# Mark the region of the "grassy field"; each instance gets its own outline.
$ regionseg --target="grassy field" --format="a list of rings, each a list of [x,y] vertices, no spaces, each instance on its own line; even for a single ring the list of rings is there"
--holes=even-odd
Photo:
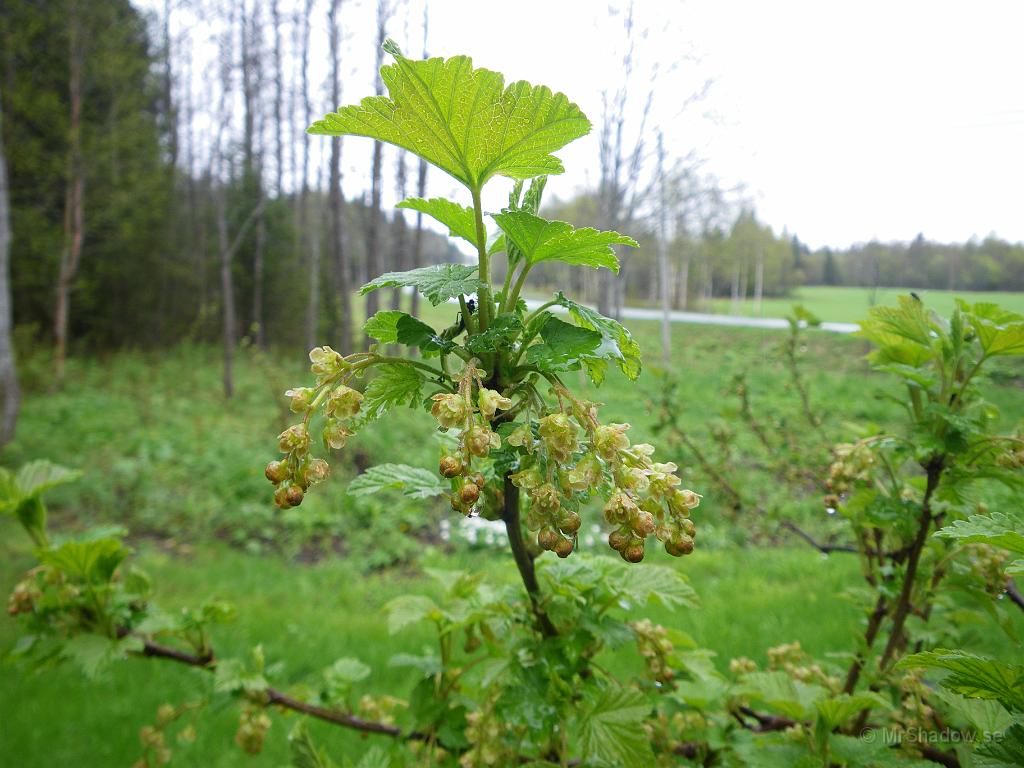
[[[835,322],[856,322],[865,316],[871,304],[895,304],[897,296],[907,294],[912,289],[890,288],[878,288],[875,292],[868,288],[847,287],[808,286],[796,289],[790,297],[765,299],[759,312],[751,299],[737,306],[729,299],[714,299],[713,312],[746,316],[783,317],[789,313],[793,304],[801,304],[823,320]],[[983,302],[993,302],[1016,312],[1024,312],[1024,293],[948,291],[919,289],[915,291],[929,307],[947,316],[955,305],[955,299],[960,298],[970,303]]]
[[[298,509],[276,512],[261,467],[275,455],[275,435],[290,420],[279,393],[308,380],[301,352],[239,355],[236,397],[226,403],[220,392],[219,353],[212,348],[184,347],[173,350],[72,361],[65,386],[52,392],[46,384],[46,360],[25,360],[26,395],[17,440],[0,455],[4,467],[43,457],[84,470],[83,480],[52,493],[54,526],[65,531],[108,521],[130,525],[142,565],[153,575],[159,602],[173,609],[215,594],[238,605],[238,621],[214,634],[219,655],[226,658],[262,641],[270,658],[287,659],[286,681],[309,676],[342,655],[360,656],[374,668],[367,691],[408,691],[408,676],[386,662],[396,652],[418,652],[431,638],[418,629],[389,638],[379,607],[394,595],[433,589],[418,569],[422,565],[468,568],[502,581],[514,575],[504,553],[450,547],[436,538],[436,521],[449,514],[438,505],[393,498],[354,500],[344,494],[345,481],[366,465],[395,459],[394,445],[402,445],[400,462],[434,467],[438,448],[429,437],[433,421],[423,412],[406,410],[364,432],[335,463],[336,476]],[[728,520],[700,467],[680,448],[666,454],[682,466],[685,484],[708,494],[696,517],[702,536],[697,554],[678,563],[702,597],[703,609],[670,614],[654,609],[652,618],[690,633],[698,643],[715,649],[720,666],[739,654],[761,659],[770,645],[799,639],[814,654],[849,651],[858,615],[840,593],[858,582],[857,562],[849,556],[824,557],[777,531],[779,516],[794,516],[826,532],[830,525],[813,484],[794,496],[761,468],[767,461],[738,422],[731,384],[734,374],[745,372],[757,416],[774,429],[792,428],[800,411],[778,353],[779,332],[676,325],[671,373],[680,382],[673,406],[698,446],[710,445],[716,427],[734,429],[739,480],[761,500],[749,519]],[[139,755],[137,734],[163,702],[182,703],[211,687],[203,673],[165,663],[140,660],[126,663],[97,684],[87,680],[67,666],[33,675],[11,664],[0,677],[0,764],[16,766],[129,766]],[[892,393],[895,385],[867,368],[864,341],[811,331],[800,358],[813,404],[825,421],[817,445],[849,438],[846,422],[892,421],[897,408],[876,394]],[[173,766],[283,765],[290,718],[277,717],[263,757],[248,759],[232,743],[238,709],[216,704],[199,728],[198,742],[177,752]],[[650,400],[658,395],[659,373],[651,370],[636,385],[615,374],[591,396],[606,403],[606,420],[631,422],[635,438],[665,443],[654,431]],[[1007,426],[1024,418],[1024,366],[1003,366],[989,388]],[[21,532],[8,520],[0,523],[0,591],[5,595],[31,561]],[[338,754],[359,754],[366,742],[319,725],[313,729]],[[657,359],[657,324],[631,325],[650,360]],[[756,526],[770,534],[765,548],[739,548],[745,532]],[[0,652],[10,647],[17,633],[7,617],[0,621]],[[440,310],[431,310],[427,319],[441,326]],[[810,461],[827,463],[827,451]]]

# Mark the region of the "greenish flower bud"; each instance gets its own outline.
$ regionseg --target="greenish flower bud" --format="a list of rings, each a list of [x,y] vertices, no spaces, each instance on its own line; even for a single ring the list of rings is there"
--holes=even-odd
[[[639,510],[636,504],[628,493],[620,489],[615,490],[604,506],[604,512],[606,520],[611,524],[617,525],[625,523],[634,517]]]
[[[327,462],[323,459],[317,458],[309,462],[303,469],[302,478],[306,487],[322,482],[329,476],[330,468]]]
[[[342,448],[346,445],[348,438],[354,435],[354,432],[347,428],[345,424],[337,419],[329,418],[323,430],[322,438],[326,448],[337,450]]]
[[[284,453],[294,453],[301,455],[307,451],[310,443],[310,439],[305,425],[300,423],[289,427],[279,435],[279,448]]]
[[[562,537],[559,538],[553,549],[553,550],[559,557],[564,559],[572,553],[574,547],[571,539]]]
[[[292,485],[286,486],[286,496],[289,506],[298,506],[302,503],[304,496],[303,489],[298,485]]]
[[[545,443],[549,453],[556,462],[563,463],[568,463],[578,446],[576,426],[570,421],[569,417],[562,413],[555,413],[540,419],[538,433]]]
[[[549,513],[558,510],[561,505],[559,495],[556,489],[550,483],[546,483],[530,491],[530,497],[533,505],[543,513]]]
[[[512,403],[511,399],[504,397],[497,391],[485,388],[481,388],[478,397],[478,404],[480,412],[485,418],[489,420],[493,418],[498,409],[507,410],[511,407]]]
[[[544,481],[540,473],[536,467],[532,467],[511,475],[510,479],[515,486],[521,489],[528,490],[539,487]]]
[[[287,462],[274,460],[268,463],[265,469],[265,475],[268,480],[274,484],[278,484],[289,478],[289,474]]]
[[[645,552],[644,551],[644,545],[642,541],[638,543],[630,544],[621,551],[621,555],[626,562],[637,563],[643,560]]]
[[[455,456],[443,456],[439,463],[439,473],[446,478],[454,478],[461,474],[463,467],[461,459]]]
[[[309,356],[311,363],[311,372],[319,377],[328,377],[341,372],[348,367],[340,353],[337,352],[327,345],[322,347],[317,347],[310,351]]]
[[[549,551],[555,549],[558,543],[561,538],[556,530],[550,527],[543,527],[539,532],[537,538],[538,545],[543,549]]]
[[[529,424],[522,424],[507,436],[506,441],[511,446],[524,448],[528,453],[532,454],[535,446],[535,441]]]
[[[499,436],[486,425],[473,425],[464,433],[463,438],[466,448],[474,455],[480,457],[485,457],[489,454],[490,450],[500,448],[501,442]]]
[[[587,453],[576,465],[565,474],[568,485],[571,490],[579,492],[594,488],[603,480],[602,468],[600,462],[594,453]]]
[[[327,415],[342,419],[350,419],[359,413],[363,396],[360,392],[345,385],[340,385],[329,393],[326,409]]]
[[[671,462],[653,464],[648,473],[651,494],[658,497],[669,496],[674,493],[675,489],[681,482],[679,478],[674,474],[678,469],[677,465]]]
[[[433,396],[434,404],[431,409],[432,414],[443,428],[464,427],[470,412],[465,400],[459,393],[440,393]]]
[[[292,506],[288,500],[288,490],[290,486],[281,485],[275,490],[273,498],[276,505],[283,510],[290,508]]]
[[[595,430],[594,445],[599,455],[606,461],[611,461],[615,459],[619,451],[629,448],[629,440],[625,433],[630,428],[629,424],[614,424],[600,426]]]
[[[620,552],[629,545],[632,538],[628,530],[624,530],[621,528],[613,531],[609,534],[608,539],[609,546],[613,549]]]
[[[476,503],[480,495],[480,487],[474,483],[467,483],[460,489],[459,493],[460,499],[463,504],[471,506]]]
[[[642,538],[654,533],[656,526],[656,521],[654,517],[651,513],[644,511],[639,511],[631,518],[631,527],[637,536]]]
[[[566,510],[558,519],[558,527],[564,534],[572,534],[577,533],[581,525],[581,519],[579,514],[571,510]]]
[[[284,395],[290,399],[290,411],[297,413],[305,413],[310,407],[314,398],[315,390],[308,387],[300,387],[287,390]]]

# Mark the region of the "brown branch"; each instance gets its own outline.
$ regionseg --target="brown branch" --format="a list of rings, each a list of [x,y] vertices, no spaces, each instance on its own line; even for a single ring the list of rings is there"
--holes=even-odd
[[[1005,590],[1011,601],[1021,609],[1024,610],[1024,597],[1017,587],[1013,578],[1007,578]]]
[[[938,763],[949,768],[961,768],[961,764],[955,754],[943,751],[933,747],[925,745],[921,747],[921,753],[924,758],[933,762]]]
[[[347,713],[302,701],[269,686],[263,693],[268,703],[308,715],[333,724],[367,733],[374,733],[406,740],[425,740],[427,735],[419,732],[404,732],[396,726],[366,720]],[[205,669],[212,672],[216,666],[216,660],[212,654],[198,655],[170,647],[142,637],[143,648],[138,654],[151,658],[163,658],[187,665]]]
[[[738,718],[743,725],[743,727],[756,732],[768,732],[784,730],[798,724],[798,721],[786,717],[759,713],[749,707],[743,706],[739,706],[739,712],[754,719],[758,725],[753,726]]]
[[[858,552],[858,548],[847,545],[840,545],[822,544],[816,541],[812,536],[801,529],[789,520],[782,522],[781,527],[791,531],[820,552],[827,555],[835,552],[848,553],[854,553]]]
[[[533,559],[526,547],[520,523],[519,496],[519,488],[513,484],[510,472],[504,476],[504,506],[502,518],[505,525],[510,547],[536,618],[537,624],[543,636],[547,638],[558,636],[558,632],[540,603],[540,590],[536,575]]]

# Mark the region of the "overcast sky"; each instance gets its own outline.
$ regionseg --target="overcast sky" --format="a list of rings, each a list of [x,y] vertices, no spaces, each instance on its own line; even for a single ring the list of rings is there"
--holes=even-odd
[[[921,231],[930,239],[959,241],[992,233],[1024,241],[1024,2],[794,1],[759,2],[636,0],[637,31],[643,31],[630,111],[634,127],[653,72],[658,71],[650,127],[662,129],[671,152],[681,156],[694,149],[728,185],[742,184],[762,220],[796,234],[813,246],[843,246],[870,238],[908,240]],[[430,0],[429,52],[433,55],[471,54],[475,64],[563,91],[596,122],[601,118],[601,92],[622,84],[623,18],[605,3],[582,0]],[[346,75],[343,100],[346,104],[371,92],[374,0],[349,0],[344,6]],[[548,186],[562,198],[596,179],[597,140],[592,134],[561,153],[570,172]],[[409,56],[420,53],[422,0],[408,0],[388,29]],[[369,140],[346,139],[347,192],[363,188]],[[314,21],[313,83],[326,78],[325,3],[321,0]],[[713,81],[706,99],[680,113],[680,105],[709,78]],[[456,192],[455,184],[434,173],[430,194]],[[146,7],[163,3],[139,0]]]

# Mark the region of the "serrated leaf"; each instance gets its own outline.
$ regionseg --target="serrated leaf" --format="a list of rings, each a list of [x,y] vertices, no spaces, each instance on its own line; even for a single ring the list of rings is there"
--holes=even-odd
[[[399,319],[407,314],[397,310],[379,311],[367,320],[363,327],[364,334],[384,344],[390,344],[397,343],[397,324]]]
[[[404,314],[396,321],[396,336],[398,343],[408,346],[418,348],[425,352],[447,352],[455,345],[450,341],[441,338],[433,328],[417,318]]]
[[[580,109],[562,94],[521,81],[505,87],[503,75],[484,69],[474,69],[470,57],[462,56],[415,61],[405,58],[390,39],[383,48],[395,58],[395,63],[381,68],[381,76],[389,95],[364,98],[358,105],[341,107],[313,124],[310,134],[364,136],[405,148],[455,177],[471,189],[480,189],[491,176],[498,175],[518,179],[563,172],[562,163],[551,154],[590,131],[591,125]]]
[[[370,675],[371,671],[370,667],[358,659],[350,657],[344,657],[337,660],[324,671],[324,678],[330,682],[350,684],[364,680]]]
[[[564,322],[553,316],[548,316],[539,332],[544,343],[531,345],[526,351],[525,360],[527,364],[536,365],[543,370],[562,370],[579,364],[582,358],[593,352],[600,346],[601,337],[599,333]]]
[[[638,606],[646,605],[648,601],[655,600],[670,609],[682,607],[696,608],[700,606],[698,595],[681,572],[673,568],[655,565],[641,565],[637,566],[624,566],[615,581],[615,588],[625,597],[629,598]]]
[[[495,317],[488,329],[482,333],[477,334],[468,338],[465,343],[466,349],[476,355],[493,352],[511,345],[523,330],[522,320],[516,314],[502,314]]]
[[[62,571],[73,579],[92,584],[104,584],[110,581],[117,567],[129,553],[121,540],[110,538],[102,538],[88,541],[71,540],[51,549],[42,550],[37,554],[41,563],[49,565]]]
[[[137,650],[141,647],[137,638],[124,638],[126,642],[95,634],[81,634],[70,638],[64,645],[62,656],[74,662],[89,679],[96,679],[112,662],[125,658],[128,652]]]
[[[78,479],[81,475],[81,471],[68,469],[44,460],[37,460],[24,465],[17,472],[15,482],[22,498],[36,496],[52,488]]]
[[[369,495],[385,489],[395,489],[412,498],[427,498],[444,494],[450,490],[449,484],[432,472],[425,469],[406,465],[389,463],[372,467],[354,479],[348,487],[348,494],[355,496]]]
[[[969,307],[962,302],[957,302],[960,308],[977,334],[979,342],[987,355],[991,356],[1024,354],[1024,315],[1003,309],[994,303],[977,303]]]
[[[793,719],[804,720],[813,712],[816,702],[826,694],[826,690],[821,686],[802,683],[794,680],[781,671],[751,673],[744,676],[741,684],[742,692],[761,702],[766,707]]]
[[[975,754],[995,761],[999,764],[1018,768],[1024,764],[1024,727],[1019,724],[1015,724],[1006,731],[998,734],[994,734],[977,749]],[[986,767],[992,764],[986,763]]]
[[[385,751],[379,746],[374,746],[363,753],[359,761],[356,765],[356,768],[390,768],[392,761]]]
[[[363,420],[368,421],[378,419],[394,407],[402,405],[415,405],[420,402],[423,377],[415,366],[407,363],[393,362],[375,366],[376,375],[368,384],[363,394]]]
[[[618,689],[609,687],[602,691],[588,693],[581,707],[581,716],[577,725],[583,759],[587,765],[604,766],[619,768],[646,768],[654,763],[654,758],[647,735],[642,726],[645,719],[650,715],[652,707],[639,692],[627,689]]]
[[[504,211],[493,217],[508,239],[518,248],[529,264],[533,265],[545,261],[559,261],[573,265],[597,268],[604,267],[618,273],[619,265],[612,245],[639,246],[633,238],[614,232],[597,230],[589,227],[578,229],[565,222],[547,220],[525,211]]]
[[[413,210],[430,216],[448,228],[450,236],[462,238],[475,247],[477,246],[476,237],[476,225],[474,210],[443,198],[432,198],[428,200],[414,197],[405,200],[398,204],[397,208]]]
[[[267,689],[268,683],[261,673],[249,671],[242,661],[234,658],[219,660],[214,671],[214,688],[217,692],[230,693],[241,691],[252,693],[258,693]]]
[[[626,328],[615,320],[604,316],[595,310],[571,300],[559,292],[554,299],[556,304],[567,309],[572,319],[580,326],[600,333],[602,341],[598,351],[606,358],[615,361],[623,373],[631,380],[637,380],[641,371],[641,354],[640,347]],[[603,379],[603,372],[597,377],[595,371],[591,371],[591,376],[598,385]]]
[[[1001,512],[973,515],[966,520],[958,520],[934,534],[939,537],[959,540],[964,544],[982,542],[1020,554],[1024,554],[1024,516],[1017,509],[1012,514]]]
[[[439,657],[433,654],[423,655],[416,655],[403,653],[393,655],[390,659],[388,663],[390,667],[400,668],[403,667],[412,668],[418,670],[423,677],[429,677],[442,673],[443,666]]]
[[[863,711],[876,708],[888,709],[892,707],[891,703],[878,693],[864,692],[853,695],[844,694],[816,702],[815,704],[819,715],[825,723],[828,730],[832,730]]]
[[[941,683],[946,689],[969,698],[992,699],[1000,702],[1003,706],[1012,711],[1024,712],[1024,666],[1014,665],[968,653],[962,650],[938,649],[934,651],[914,654],[903,658],[897,666],[905,668],[921,667],[939,669],[949,673]]]
[[[395,634],[410,625],[424,620],[433,616],[440,616],[440,612],[434,602],[425,596],[415,595],[402,595],[392,600],[383,607],[388,617],[388,626],[390,634]]]
[[[328,757],[324,751],[317,747],[310,737],[304,722],[299,721],[291,731],[288,737],[291,766],[295,768],[336,768],[336,764]]]
[[[423,267],[403,272],[392,272],[386,273],[360,287],[360,296],[381,288],[394,287],[413,287],[430,301],[435,306],[457,296],[476,294],[484,284],[474,274],[477,270],[477,266],[447,263]]]

